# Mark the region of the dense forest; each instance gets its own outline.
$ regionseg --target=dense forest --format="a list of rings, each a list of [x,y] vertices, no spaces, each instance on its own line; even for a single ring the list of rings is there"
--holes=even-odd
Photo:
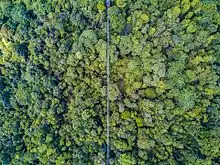
[[[110,99],[111,114],[110,131],[111,165],[220,165],[220,0],[113,0],[109,10],[111,39],[109,52],[111,60]],[[4,165],[104,165],[106,160],[106,58],[106,9],[104,0],[0,0],[0,161]]]

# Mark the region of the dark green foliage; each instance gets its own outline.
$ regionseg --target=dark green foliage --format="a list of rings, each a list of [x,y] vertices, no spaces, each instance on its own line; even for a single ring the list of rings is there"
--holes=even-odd
[[[111,151],[111,164],[131,165],[135,164],[146,165],[173,165],[177,164],[208,165],[216,165],[220,163],[220,37],[220,4],[218,0],[114,0],[109,10],[111,38],[110,48],[111,62],[111,83],[110,87],[111,125],[110,129]],[[105,64],[106,56],[106,17],[104,1],[98,0],[1,0],[0,4],[0,160],[2,164],[21,165],[32,164],[81,165],[87,164],[96,165],[105,164],[106,152],[106,100]]]

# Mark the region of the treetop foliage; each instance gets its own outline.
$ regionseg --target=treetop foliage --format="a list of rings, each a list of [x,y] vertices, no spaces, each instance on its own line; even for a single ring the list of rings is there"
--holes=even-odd
[[[220,1],[214,0],[114,0],[109,10],[111,40],[109,48],[111,59],[110,106],[111,112],[110,132],[111,164],[119,165],[145,164],[172,165],[186,164],[199,165],[220,165],[220,27]],[[106,40],[106,17],[104,0],[1,0],[0,5],[0,159],[3,165],[31,164],[80,165],[86,164],[93,165],[105,164],[106,146],[106,84],[105,80]]]

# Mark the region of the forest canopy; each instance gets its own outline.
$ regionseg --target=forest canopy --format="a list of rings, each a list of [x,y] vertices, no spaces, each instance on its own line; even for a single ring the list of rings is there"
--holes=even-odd
[[[109,9],[111,39],[109,49],[111,61],[110,98],[110,161],[112,165],[220,165],[220,159],[220,0],[113,0]],[[4,165],[39,165],[101,165],[106,163],[106,64],[106,8],[103,0],[0,0],[0,162]]]

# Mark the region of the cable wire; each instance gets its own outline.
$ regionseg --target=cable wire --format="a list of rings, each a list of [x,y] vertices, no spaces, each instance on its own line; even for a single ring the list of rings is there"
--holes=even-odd
[[[106,165],[109,165],[110,163],[110,105],[109,94],[110,76],[110,57],[109,53],[110,35],[110,21],[109,17],[108,10],[110,6],[110,0],[106,0],[106,33],[106,84],[107,82],[106,87],[106,122],[107,126],[106,131],[107,129],[106,136],[106,145],[107,143],[106,150]]]

